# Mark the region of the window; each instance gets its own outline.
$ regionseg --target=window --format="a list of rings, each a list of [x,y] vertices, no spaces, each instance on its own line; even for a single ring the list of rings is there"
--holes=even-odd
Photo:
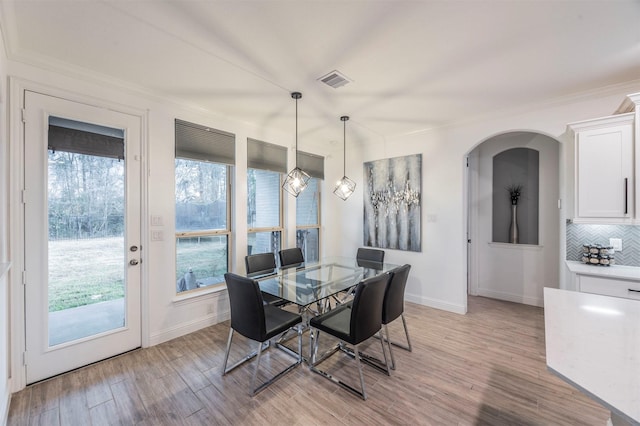
[[[282,194],[281,189],[281,173],[254,169],[248,169],[248,206],[247,210],[248,228],[248,254],[252,254],[272,252],[276,254],[280,249],[282,232],[281,205]]]
[[[271,252],[275,255],[281,248],[283,230],[281,177],[286,171],[286,148],[253,139],[248,139],[247,160],[248,168],[247,172],[248,198],[247,209],[248,241],[247,254],[254,254]]]
[[[296,198],[296,246],[302,249],[306,263],[320,260],[320,192],[321,181],[324,177],[323,169],[324,165],[323,157],[305,153],[299,152],[298,163],[303,169],[312,176],[308,183],[307,188]]]
[[[229,178],[235,154],[235,141],[233,135],[176,119],[175,197],[176,219],[176,292],[180,293],[225,282],[224,275],[230,268],[229,248],[231,235],[230,192]]]

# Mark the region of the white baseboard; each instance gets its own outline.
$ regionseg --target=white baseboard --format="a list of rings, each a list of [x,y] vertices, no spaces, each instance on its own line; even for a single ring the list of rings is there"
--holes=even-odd
[[[543,299],[538,297],[526,296],[519,294],[497,291],[487,289],[479,288],[478,291],[478,295],[480,296],[498,299],[512,302],[530,305],[532,306],[543,307],[544,303]]]
[[[181,324],[172,327],[158,332],[150,336],[149,345],[153,346],[193,332],[209,326],[217,324],[230,318],[230,311],[226,310],[215,314],[211,314],[204,317]]]
[[[150,336],[149,345],[153,346],[196,331],[209,326],[217,324],[230,318],[230,312],[229,310],[213,314],[159,331]],[[405,294],[406,301],[443,310],[455,313],[462,314],[466,313],[464,306],[450,303],[435,299],[427,298],[406,293]]]
[[[450,303],[435,299],[428,298],[408,293],[405,293],[405,299],[406,301],[430,307],[464,315],[466,311],[464,306]]]

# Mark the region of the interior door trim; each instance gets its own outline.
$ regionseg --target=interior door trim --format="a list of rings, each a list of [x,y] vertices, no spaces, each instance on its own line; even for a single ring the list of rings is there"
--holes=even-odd
[[[26,387],[26,369],[24,363],[26,340],[23,274],[25,262],[24,255],[24,206],[21,201],[24,184],[24,124],[22,120],[22,112],[25,102],[25,92],[30,91],[96,107],[108,109],[138,117],[140,121],[140,212],[140,239],[142,247],[149,247],[149,225],[147,220],[149,209],[148,185],[149,169],[147,160],[149,149],[148,132],[148,110],[132,107],[107,98],[128,96],[120,90],[116,92],[110,90],[102,99],[96,94],[102,91],[106,93],[104,87],[93,86],[89,91],[95,95],[82,95],[77,93],[77,87],[62,88],[36,82],[18,77],[10,76],[8,86],[8,142],[9,182],[7,194],[9,199],[8,220],[8,256],[13,265],[9,275],[10,297],[9,301],[10,317],[9,342],[10,392],[18,392]],[[149,262],[142,262],[140,282],[141,343],[144,348],[150,346],[149,323],[150,317],[148,271]],[[147,256],[143,251],[142,256]]]

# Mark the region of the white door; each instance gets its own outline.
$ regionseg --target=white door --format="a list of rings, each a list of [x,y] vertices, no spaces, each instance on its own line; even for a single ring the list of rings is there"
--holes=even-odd
[[[140,232],[141,128],[140,117],[33,92],[25,91],[24,197],[25,207],[25,261],[26,367],[27,383],[32,383],[141,346],[140,281]]]

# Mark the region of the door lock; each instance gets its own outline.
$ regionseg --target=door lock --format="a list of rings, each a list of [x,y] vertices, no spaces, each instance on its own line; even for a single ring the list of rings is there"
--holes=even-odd
[[[132,266],[138,265],[139,261],[137,259],[133,259],[131,260],[130,260],[129,264]]]
[[[138,247],[134,245],[133,244],[130,248],[131,253],[132,252],[136,252],[138,249]]]

